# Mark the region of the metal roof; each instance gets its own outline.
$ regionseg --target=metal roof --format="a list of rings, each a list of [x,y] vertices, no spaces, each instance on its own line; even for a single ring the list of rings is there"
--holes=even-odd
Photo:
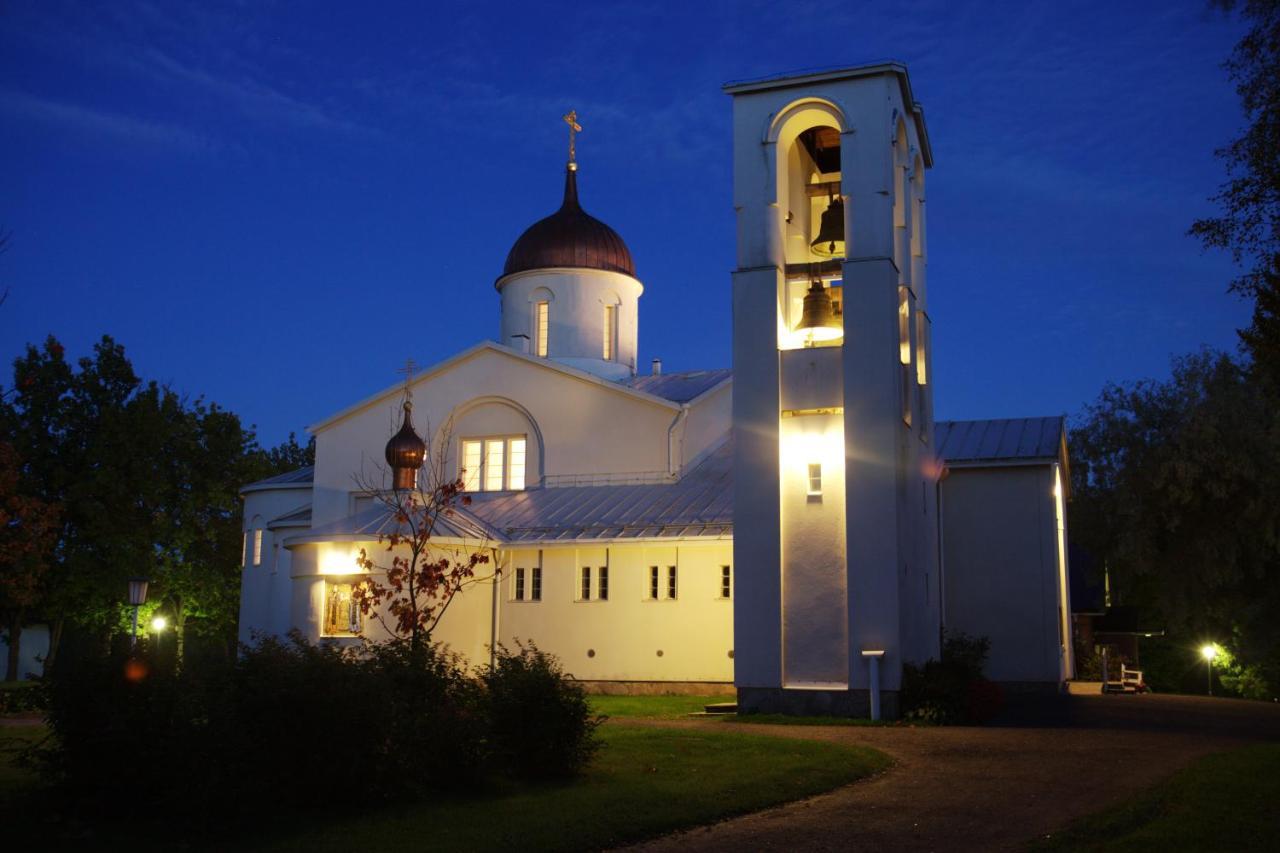
[[[314,480],[315,466],[307,466],[298,469],[254,482],[241,487],[241,492],[279,487],[292,487],[311,486]]]
[[[394,512],[381,504],[377,504],[354,515],[308,530],[288,539],[286,545],[340,540],[355,541],[371,541],[394,534],[406,535],[410,531],[396,521]],[[437,520],[433,538],[446,539],[495,540],[493,532],[485,528],[460,509],[447,516],[441,515]]]
[[[731,379],[732,373],[731,369],[713,369],[633,377],[625,383],[628,387],[678,403],[686,403]]]
[[[937,421],[935,428],[936,443],[940,457],[948,464],[959,465],[988,462],[1006,464],[1056,461],[1060,456],[1065,434],[1065,417],[1052,417],[959,421]]]
[[[547,488],[510,493],[473,495],[467,512],[495,531],[504,542],[525,544],[648,539],[729,538],[732,534],[732,440],[727,440],[679,480],[670,484],[652,484]]]

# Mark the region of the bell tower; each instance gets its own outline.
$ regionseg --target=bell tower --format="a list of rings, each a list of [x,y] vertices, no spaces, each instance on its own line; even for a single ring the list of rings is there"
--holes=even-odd
[[[924,234],[924,172],[932,160],[922,110],[914,101],[905,67],[891,63],[731,84],[724,88],[733,97],[734,202],[737,219],[737,268],[733,274],[734,360],[735,679],[742,711],[897,717],[902,665],[939,654],[938,524]]]

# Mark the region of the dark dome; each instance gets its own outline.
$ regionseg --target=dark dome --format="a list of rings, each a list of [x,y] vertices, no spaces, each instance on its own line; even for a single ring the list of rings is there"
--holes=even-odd
[[[425,443],[417,434],[412,425],[410,416],[412,404],[406,400],[404,404],[404,415],[401,430],[388,441],[385,450],[385,459],[394,472],[395,488],[411,488],[416,473],[423,465],[426,449]]]
[[[514,244],[505,263],[504,276],[522,271],[558,267],[572,267],[604,270],[635,276],[635,269],[631,254],[621,237],[609,226],[584,212],[579,204],[576,181],[576,169],[567,169],[564,199],[560,210],[529,227]]]

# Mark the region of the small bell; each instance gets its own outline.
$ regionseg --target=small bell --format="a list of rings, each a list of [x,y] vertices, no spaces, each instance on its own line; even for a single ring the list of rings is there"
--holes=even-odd
[[[818,236],[811,242],[811,251],[815,254],[827,257],[843,257],[845,253],[844,218],[843,200],[833,196],[830,201],[828,207],[822,214]]]
[[[812,341],[830,341],[843,337],[843,323],[835,316],[830,295],[821,281],[814,280],[804,298],[802,315],[796,331],[807,332]]]

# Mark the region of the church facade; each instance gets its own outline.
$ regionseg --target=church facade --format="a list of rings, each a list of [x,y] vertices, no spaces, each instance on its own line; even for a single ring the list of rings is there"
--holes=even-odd
[[[1071,674],[1070,605],[1066,582],[1065,445],[1061,419],[934,423],[924,184],[933,152],[904,67],[886,64],[727,86],[734,103],[734,205],[738,221],[738,266],[732,279],[733,368],[677,373],[638,370],[640,277],[622,236],[582,209],[572,144],[561,207],[518,238],[497,281],[500,334],[315,424],[316,465],[245,487],[245,548],[240,637],[298,631],[311,639],[346,644],[383,633],[353,602],[360,552],[384,550],[390,515],[379,495],[420,475],[387,447],[408,417],[449,477],[461,478],[469,500],[436,531],[432,546],[447,551],[483,550],[489,561],[451,605],[434,636],[481,666],[494,646],[528,639],[562,659],[567,672],[604,690],[730,692],[748,709],[894,716],[903,664],[938,656],[944,626],[992,637],[991,678],[1053,689]]]

